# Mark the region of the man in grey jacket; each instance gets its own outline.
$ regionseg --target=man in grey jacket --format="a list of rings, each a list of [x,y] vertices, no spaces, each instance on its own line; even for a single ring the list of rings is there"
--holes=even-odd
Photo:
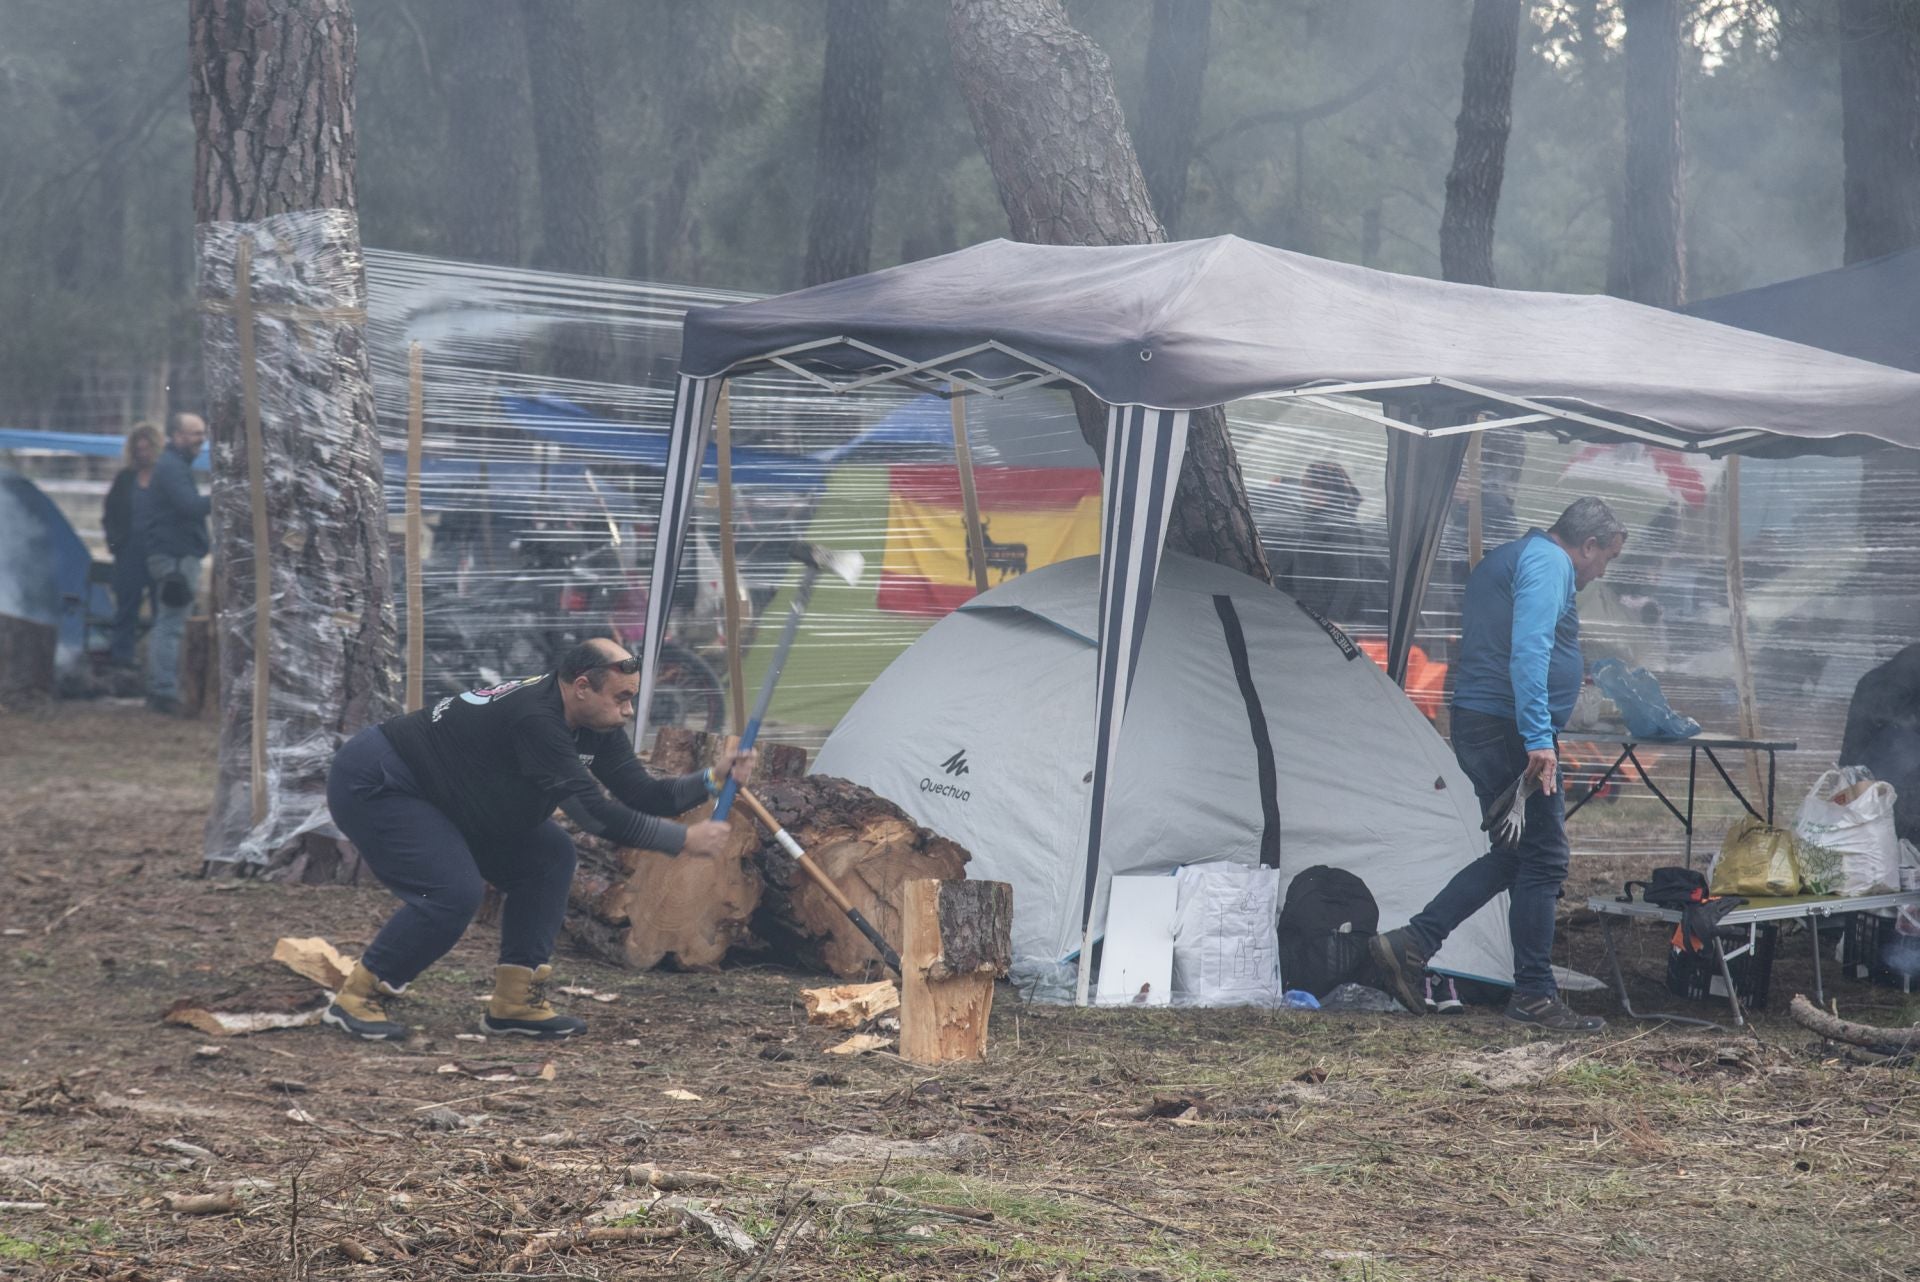
[[[159,604],[148,640],[148,705],[161,713],[178,714],[179,653],[186,620],[197,593],[202,560],[210,550],[208,527],[210,500],[198,492],[191,470],[207,435],[205,422],[198,414],[178,413],[169,420],[166,448],[162,450],[151,480],[146,525],[139,535],[147,550],[149,579],[154,583]]]

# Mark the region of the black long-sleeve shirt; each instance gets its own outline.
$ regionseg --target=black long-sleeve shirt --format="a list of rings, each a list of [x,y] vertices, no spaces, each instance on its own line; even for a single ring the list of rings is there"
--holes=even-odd
[[[584,831],[622,845],[679,854],[687,832],[681,824],[655,816],[681,814],[709,795],[700,772],[663,780],[650,775],[636,758],[625,730],[598,731],[568,727],[556,674],[441,699],[429,707],[390,720],[380,727],[415,777],[424,795],[475,844],[493,845],[531,830],[560,808]]]
[[[209,551],[208,518],[211,500],[198,491],[191,472],[192,459],[174,446],[169,445],[161,451],[150,482],[151,495],[145,528],[132,530],[134,537],[144,543],[149,553],[169,557],[205,557]]]

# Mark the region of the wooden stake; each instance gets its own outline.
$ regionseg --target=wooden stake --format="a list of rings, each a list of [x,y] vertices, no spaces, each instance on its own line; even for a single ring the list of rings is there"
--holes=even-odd
[[[984,1059],[995,978],[1005,975],[1010,959],[1011,885],[996,882],[913,880],[903,885],[900,1054],[912,1063],[927,1065]]]
[[[1726,568],[1729,615],[1742,737],[1757,739],[1761,733],[1748,640],[1741,543],[1740,494],[1740,457],[1735,455],[1727,459],[1725,498],[1727,539]],[[1754,797],[1766,796],[1759,754],[1750,750],[1745,755]]]
[[[955,385],[950,401],[956,461],[961,485],[968,543],[977,593],[984,594],[988,589],[985,551],[966,422],[966,403]]]
[[[730,380],[723,380],[719,389],[715,412],[717,472],[727,660],[735,735],[744,735],[748,709],[742,667],[740,594],[733,524],[730,419]]]
[[[1467,545],[1469,567],[1477,566],[1483,557],[1483,485],[1482,458],[1484,435],[1476,432],[1469,440],[1465,457],[1465,476],[1467,488]]]
[[[254,568],[253,688],[252,701],[250,794],[252,823],[257,826],[265,820],[268,808],[266,792],[266,752],[271,634],[271,571],[263,440],[258,391],[251,282],[252,242],[243,232],[237,247],[235,305],[251,503]]]
[[[423,347],[415,341],[409,346],[409,404],[405,514],[405,562],[408,623],[406,665],[406,710],[415,712],[424,704],[424,598],[422,578],[422,545],[421,478],[424,418]]]

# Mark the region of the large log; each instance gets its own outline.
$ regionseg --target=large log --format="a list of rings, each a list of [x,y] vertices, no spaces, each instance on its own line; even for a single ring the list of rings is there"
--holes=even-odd
[[[1920,1049],[1920,1027],[1889,1028],[1843,1020],[1816,1007],[1803,996],[1796,994],[1790,1005],[1790,1013],[1794,1021],[1830,1040],[1845,1042],[1884,1054],[1908,1053]]]
[[[18,706],[50,698],[54,691],[57,632],[51,625],[0,613],[0,706]]]
[[[762,884],[753,857],[761,839],[749,816],[737,811],[729,819],[734,836],[725,856],[709,859],[668,856],[660,852],[617,847],[576,834],[580,862],[571,894],[565,933],[576,946],[605,961],[642,970],[664,965],[685,970],[718,965],[732,947],[750,941],[752,917],[761,900]],[[661,729],[647,766],[655,775],[677,775],[711,763],[721,751],[722,740],[704,733],[669,727]],[[805,769],[805,751],[791,746],[762,744],[758,778],[798,777]],[[677,818],[685,824],[710,817],[714,806],[709,802]]]
[[[754,792],[813,861],[833,881],[863,916],[897,949],[902,935],[903,884],[915,880],[962,880],[969,855],[960,845],[918,826],[894,804],[863,787],[828,775],[755,783]],[[880,978],[887,973],[874,948],[829,897],[771,837],[764,837],[753,855],[766,887],[752,929],[782,958],[805,968],[826,970],[842,978]]]

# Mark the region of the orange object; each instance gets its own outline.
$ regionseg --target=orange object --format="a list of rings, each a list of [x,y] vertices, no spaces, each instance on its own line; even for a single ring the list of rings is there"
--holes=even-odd
[[[1447,663],[1430,661],[1423,647],[1411,647],[1404,690],[1423,715],[1432,720],[1437,719],[1444,704]],[[1385,640],[1361,639],[1355,643],[1384,672],[1388,665],[1388,648]]]

